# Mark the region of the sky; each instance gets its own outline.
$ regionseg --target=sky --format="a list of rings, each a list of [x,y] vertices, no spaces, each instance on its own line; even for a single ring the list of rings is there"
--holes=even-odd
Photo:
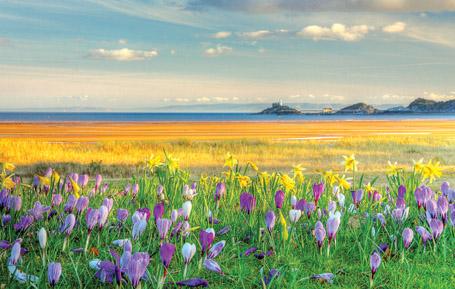
[[[360,101],[375,104],[407,104],[418,96],[440,101],[455,98],[455,0],[174,0],[101,0],[19,1],[1,0],[0,5],[0,109],[87,108],[106,110],[147,110],[161,106],[198,104],[267,103],[280,99],[289,103],[352,103]]]

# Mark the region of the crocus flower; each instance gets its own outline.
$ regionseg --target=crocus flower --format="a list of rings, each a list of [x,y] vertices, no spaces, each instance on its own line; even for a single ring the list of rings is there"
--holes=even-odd
[[[359,190],[353,191],[351,193],[354,205],[357,207],[358,207],[363,197],[363,190],[361,189],[357,189]]]
[[[86,221],[86,225],[89,233],[89,235],[98,222],[99,216],[99,211],[100,210],[96,209],[89,208],[85,216]]]
[[[215,272],[219,274],[223,275],[221,268],[217,262],[211,259],[205,259],[203,264],[206,269],[210,271]]]
[[[43,214],[51,209],[47,206],[42,206],[40,202],[38,201],[34,203],[34,207],[32,209],[28,210],[28,214],[32,216],[33,216],[34,220],[40,220],[44,218]]]
[[[195,278],[191,279],[174,282],[178,286],[183,286],[192,288],[195,287],[204,287],[204,288],[209,286],[209,283],[204,279],[198,278]]]
[[[64,207],[64,211],[67,213],[72,213],[73,210],[76,204],[77,200],[77,198],[72,194],[68,196],[67,202]]]
[[[133,197],[137,197],[136,196],[139,191],[139,183],[138,185],[137,183],[133,185],[132,188],[131,192]]]
[[[315,280],[322,282],[327,282],[325,283],[333,284],[333,280],[335,277],[335,275],[331,273],[320,273],[322,274],[317,274],[311,275],[310,279]]]
[[[375,252],[370,256],[370,260],[371,276],[371,283],[374,278],[375,273],[376,273],[378,268],[379,268],[381,261],[381,256],[376,252]]]
[[[45,229],[46,228],[41,228],[38,232],[37,234],[39,243],[41,248],[42,249],[44,250],[46,246],[47,240],[47,233]]]
[[[274,278],[275,278],[279,277],[281,273],[276,269],[273,268],[269,270],[268,276],[264,276],[263,281],[266,286],[268,286]]]
[[[307,206],[307,201],[305,199],[301,199],[299,200],[298,200],[295,206],[295,209],[300,210],[303,212],[305,211],[305,207]]]
[[[5,215],[3,215],[1,221],[2,226],[4,226],[8,224],[9,222],[10,224],[11,218],[12,220],[11,215],[7,214]]]
[[[182,195],[185,200],[189,200],[189,201],[193,200],[193,198],[197,195],[196,191],[196,187],[192,188],[194,187],[191,188],[187,185],[186,184],[183,188]]]
[[[217,183],[214,195],[214,200],[218,203],[221,199],[226,193],[226,187],[224,183],[222,182],[218,182],[220,183]]]
[[[297,208],[296,207],[297,201],[298,201],[296,196],[294,195],[292,195],[290,199],[291,207],[293,209]]]
[[[129,213],[127,209],[123,209],[119,208],[118,210],[117,208],[117,218],[118,222],[122,223],[125,222],[128,217]]]
[[[211,228],[208,229],[200,231],[199,240],[200,238],[201,250],[201,254],[205,253],[211,246],[212,243],[215,237],[215,231]]]
[[[427,241],[432,239],[432,235],[423,227],[421,226],[417,226],[415,229],[417,233],[421,236],[422,240],[424,246],[426,246]]]
[[[171,216],[171,220],[174,224],[178,219],[179,215],[178,210],[174,209],[173,211],[172,209]]]
[[[437,204],[435,200],[431,199],[429,201],[428,199],[425,203],[426,212],[432,217],[430,218],[437,218]]]
[[[437,209],[438,213],[441,217],[444,224],[446,223],[447,219],[447,214],[449,206],[449,203],[447,199],[444,195],[442,195],[438,198],[437,203]]]
[[[154,206],[153,213],[155,219],[155,223],[158,219],[160,219],[164,214],[165,207],[164,209],[164,204],[160,202],[161,203],[158,203]]]
[[[77,180],[79,186],[83,188],[85,188],[87,185],[89,180],[89,176],[86,174],[82,174],[84,175],[80,175]]]
[[[419,209],[424,205],[425,201],[425,192],[421,189],[423,188],[417,187],[414,193],[414,194],[417,205]]]
[[[102,175],[98,174],[97,174],[95,178],[95,191],[98,191],[102,182]]]
[[[74,228],[76,221],[75,215],[73,214],[69,214],[65,219],[63,226],[60,229],[61,232],[67,234],[65,235],[69,236]]]
[[[175,252],[175,245],[174,245],[170,243],[162,243],[160,247],[160,257],[164,267],[167,268],[169,267],[170,263]]]
[[[284,191],[280,190],[276,191],[274,199],[275,200],[275,204],[276,208],[281,209],[283,205],[285,197],[285,195]]]
[[[9,210],[13,210],[15,212],[19,212],[22,206],[22,198],[19,196],[10,196],[9,199],[8,204],[8,208]]]
[[[316,207],[316,205],[312,202],[307,202],[304,209],[305,209],[305,212],[308,218],[310,218],[312,213],[315,211]]]
[[[320,221],[317,221],[315,226],[314,235],[316,239],[318,247],[321,248],[323,245],[324,240],[326,236],[326,232],[323,225]]]
[[[189,217],[191,212],[192,206],[192,202],[190,201],[185,201],[182,205],[182,209],[183,213],[182,214],[185,220],[189,220]]]
[[[271,210],[267,212],[265,216],[265,221],[267,228],[269,232],[273,232],[272,231],[275,225],[276,219],[275,213]]]
[[[409,228],[405,228],[402,233],[403,242],[404,246],[406,249],[409,248],[409,247],[412,242],[414,235],[414,234],[413,230]]]
[[[248,214],[250,214],[254,209],[256,205],[256,199],[253,194],[252,194],[245,192],[240,195],[240,208],[246,212]]]
[[[386,220],[383,214],[382,213],[378,213],[376,216],[377,220],[379,220],[382,226],[385,226],[386,224]]]
[[[232,228],[228,225],[229,226],[226,226],[221,229],[217,232],[217,235],[220,236],[227,234],[231,229]],[[455,218],[454,219],[455,221]]]
[[[257,248],[255,247],[251,247],[244,251],[243,255],[246,256],[248,256],[257,251]]]
[[[404,185],[400,185],[398,189],[398,199],[403,199],[404,201],[406,192],[406,187]]]
[[[101,205],[99,209],[98,210],[98,225],[100,230],[103,228],[106,223],[108,218],[109,210],[105,205]]]
[[[60,205],[62,203],[63,199],[62,195],[60,194],[53,194],[52,197],[51,205],[52,207],[56,207]]]
[[[144,275],[147,269],[147,267],[150,261],[150,257],[148,253],[142,252],[138,252],[133,255],[133,257],[132,255],[127,267],[126,273],[133,287],[133,288],[137,288],[139,284],[141,279]]]
[[[227,241],[223,240],[222,241],[215,243],[210,249],[207,255],[207,258],[212,259],[216,258],[221,252],[225,246],[226,242]]]
[[[21,256],[21,245],[20,241],[15,241],[11,249],[10,260],[9,258],[9,263],[13,265],[16,265]]]
[[[133,223],[132,236],[134,240],[136,240],[142,235],[145,230],[147,225],[147,222],[144,217],[144,219],[140,219],[137,221]]]
[[[293,223],[299,222],[298,221],[300,218],[302,214],[303,213],[299,210],[291,209],[289,212],[290,221]]]
[[[14,224],[13,227],[16,232],[21,232],[26,230],[34,223],[34,219],[33,216],[29,215],[25,215],[20,218],[18,223]]]
[[[88,207],[89,203],[89,198],[84,196],[81,196],[77,201],[75,206],[78,214],[80,214]]]
[[[161,218],[156,221],[156,223],[157,229],[161,240],[162,240],[166,239],[168,232],[172,224],[172,221],[168,219],[165,218]]]
[[[53,262],[48,264],[48,281],[51,287],[53,287],[59,282],[62,271],[62,267],[60,263]]]
[[[182,253],[183,259],[185,264],[189,264],[196,252],[196,247],[194,244],[186,243],[185,243],[182,248]]]
[[[434,239],[436,240],[442,233],[444,228],[443,223],[441,220],[437,219],[432,219],[430,222],[430,228]]]
[[[145,207],[144,208],[140,208],[136,210],[132,217],[133,223],[137,220],[141,218],[144,218],[147,222],[150,218],[151,214],[150,209],[149,209]]]
[[[105,198],[102,203],[102,205],[104,205],[108,210],[108,212],[109,214],[112,209],[114,200],[111,198]]]
[[[319,200],[321,196],[324,191],[324,184],[322,181],[321,183],[317,183],[313,184],[313,194],[315,205],[317,206]]]
[[[375,190],[373,193],[373,200],[374,202],[378,202],[380,201],[382,197],[380,193],[379,192]]]
[[[341,220],[340,221],[341,216],[340,212],[335,212],[333,215],[328,218],[326,226],[327,230],[328,239],[329,247],[331,242],[331,240],[336,238],[336,234],[338,230]]]

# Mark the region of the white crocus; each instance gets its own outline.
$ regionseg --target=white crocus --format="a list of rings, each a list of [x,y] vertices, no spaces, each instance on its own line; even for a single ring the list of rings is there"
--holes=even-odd
[[[191,201],[187,201],[182,204],[182,206],[183,216],[185,220],[188,220],[191,213],[192,207],[192,203]]]
[[[303,213],[299,210],[298,210],[293,209],[289,211],[290,221],[293,223],[297,223],[300,218],[302,214]]]

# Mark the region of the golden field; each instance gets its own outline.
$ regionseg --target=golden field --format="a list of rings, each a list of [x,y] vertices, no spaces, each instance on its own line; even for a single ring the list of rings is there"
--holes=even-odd
[[[88,171],[104,169],[104,173],[116,177],[131,173],[131,168],[139,168],[152,154],[159,155],[165,151],[180,160],[181,167],[190,168],[195,174],[221,171],[225,154],[230,151],[241,162],[252,161],[265,171],[290,171],[293,165],[302,164],[310,173],[319,169],[341,169],[341,156],[355,154],[360,163],[360,170],[370,174],[384,171],[389,160],[401,164],[411,166],[412,160],[429,159],[440,161],[445,175],[450,178],[455,175],[455,121],[417,120],[404,121],[333,121],[239,122],[224,122],[126,123],[84,122],[48,123],[0,123],[0,161],[15,163],[23,173],[32,172],[39,166],[45,167],[49,165],[57,166],[62,170]]]

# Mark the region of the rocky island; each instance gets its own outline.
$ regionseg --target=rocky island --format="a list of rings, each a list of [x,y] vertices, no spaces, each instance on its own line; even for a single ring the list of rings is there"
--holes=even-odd
[[[286,105],[283,105],[282,101],[275,103],[272,104],[272,107],[266,109],[259,113],[260,114],[269,114],[284,115],[299,114],[303,114],[301,111],[294,108],[292,108]]]

